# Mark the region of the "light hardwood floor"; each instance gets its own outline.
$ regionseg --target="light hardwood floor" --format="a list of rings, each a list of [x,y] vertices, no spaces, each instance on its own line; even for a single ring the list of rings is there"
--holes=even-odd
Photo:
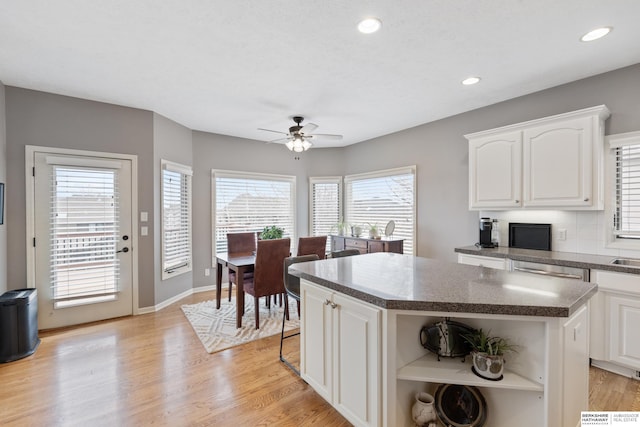
[[[156,313],[119,319],[72,328],[40,333],[42,343],[33,356],[14,362],[0,365],[0,424],[11,426],[134,426],[140,425],[173,426],[346,426],[351,425],[278,359],[279,336],[263,339],[211,355],[207,354],[180,309],[180,305],[211,299],[213,294],[200,292]],[[640,410],[640,382],[591,368],[590,406],[592,410]],[[297,358],[297,339],[290,339],[286,346],[292,358]]]

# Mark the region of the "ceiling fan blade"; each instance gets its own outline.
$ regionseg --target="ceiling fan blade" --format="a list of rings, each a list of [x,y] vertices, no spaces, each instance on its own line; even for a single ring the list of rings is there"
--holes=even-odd
[[[337,140],[341,140],[343,137],[343,135],[331,134],[315,134],[311,135],[305,135],[305,138],[316,139],[324,139]]]
[[[266,142],[267,144],[274,143],[282,143],[291,139],[290,137],[285,137],[287,138],[281,138],[273,140],[267,141]]]
[[[313,132],[319,126],[313,123],[308,123],[302,127],[299,132],[305,134]]]
[[[270,132],[286,135],[288,135],[289,134],[284,132],[273,130],[261,128],[258,128],[258,130]]]

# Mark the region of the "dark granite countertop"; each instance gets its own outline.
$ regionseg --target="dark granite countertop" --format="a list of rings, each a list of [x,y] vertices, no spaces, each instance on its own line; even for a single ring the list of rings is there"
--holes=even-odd
[[[494,269],[459,264],[412,256],[389,253],[375,253],[362,255],[295,264],[290,267],[289,272],[298,277],[386,309],[537,316],[554,317],[568,317],[586,302],[598,290],[595,284],[574,280],[535,276],[530,274],[512,273]]]
[[[498,258],[507,258],[513,260],[533,262],[555,265],[588,269],[595,269],[634,274],[640,274],[640,268],[621,265],[611,264],[614,259],[622,257],[551,251],[523,249],[506,247],[490,248],[479,248],[473,245],[463,247],[455,248],[455,252],[465,254]]]

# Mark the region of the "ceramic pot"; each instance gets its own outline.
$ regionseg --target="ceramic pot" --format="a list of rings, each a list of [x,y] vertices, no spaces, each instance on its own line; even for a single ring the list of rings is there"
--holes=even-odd
[[[436,426],[436,421],[437,417],[434,405],[434,397],[428,393],[424,392],[418,392],[415,397],[415,402],[412,407],[412,418],[418,427],[427,427]]]
[[[504,368],[504,360],[503,355],[489,355],[487,353],[472,351],[473,361],[474,373],[480,377],[492,380],[501,380]]]

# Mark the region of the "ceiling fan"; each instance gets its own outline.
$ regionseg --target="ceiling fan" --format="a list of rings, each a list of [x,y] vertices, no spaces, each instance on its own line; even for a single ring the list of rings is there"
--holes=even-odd
[[[299,152],[305,151],[312,147],[312,140],[319,139],[341,140],[343,136],[341,135],[329,134],[315,134],[311,133],[319,126],[313,123],[308,123],[303,126],[301,124],[304,119],[302,116],[294,116],[292,118],[296,125],[290,127],[288,133],[274,130],[260,128],[257,130],[261,130],[286,135],[285,137],[272,140],[267,143],[284,143],[290,151]]]

